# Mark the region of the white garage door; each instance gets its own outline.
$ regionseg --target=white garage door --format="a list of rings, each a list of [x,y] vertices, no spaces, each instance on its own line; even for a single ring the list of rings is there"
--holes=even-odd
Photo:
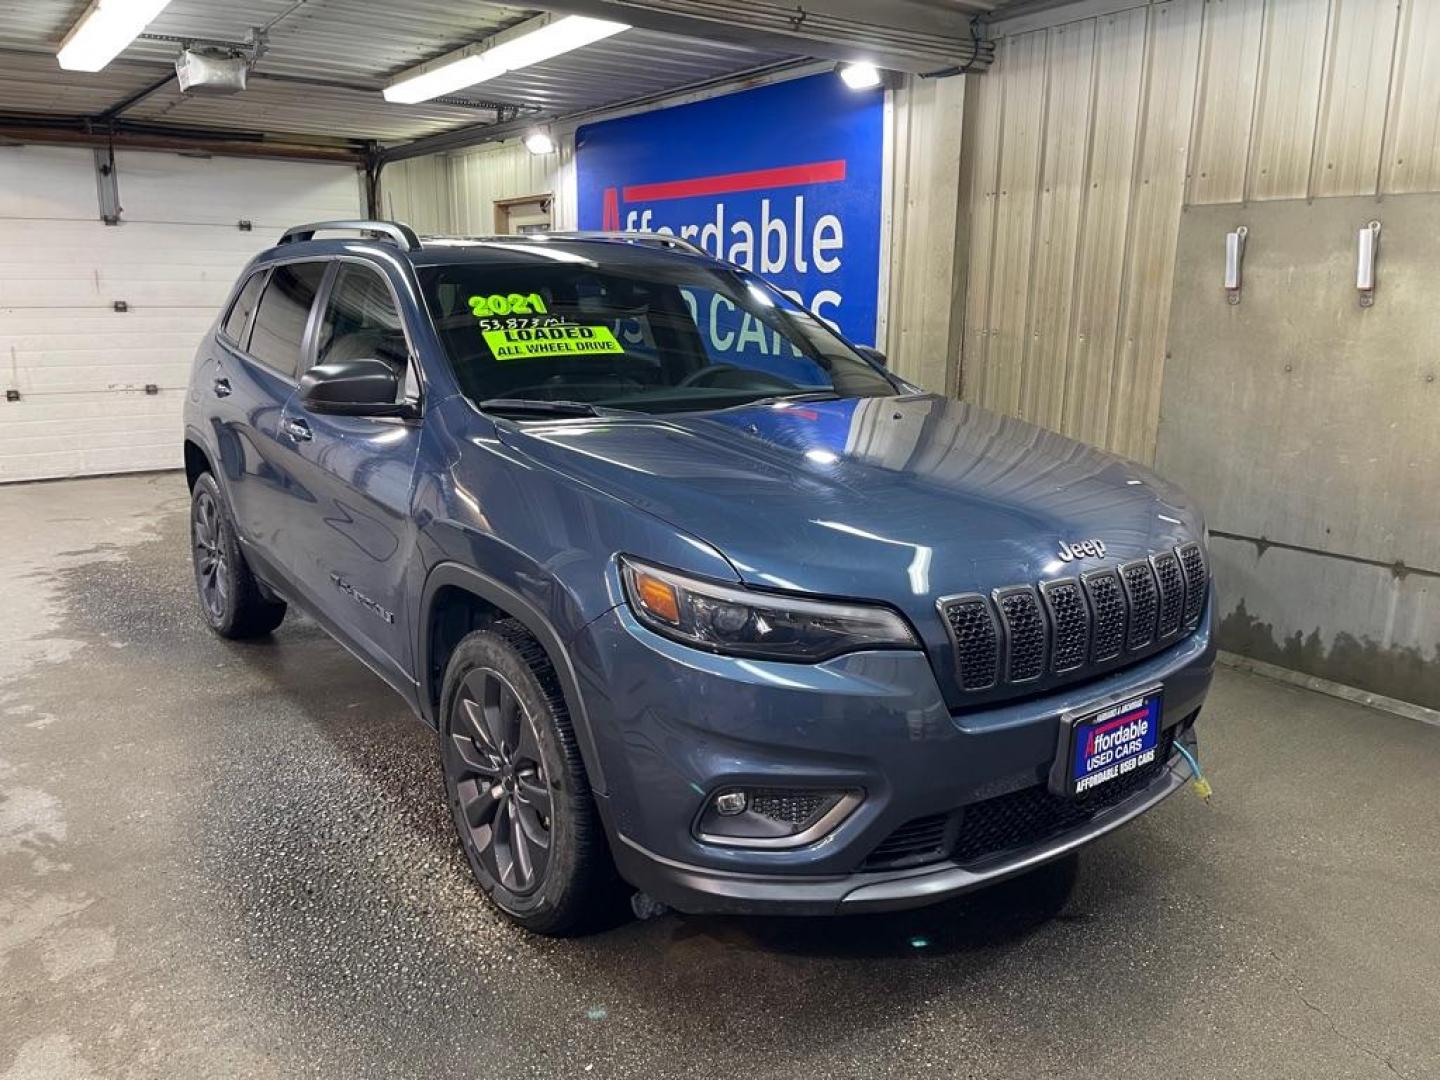
[[[351,166],[122,152],[115,155],[123,223],[107,227],[99,218],[93,153],[86,148],[0,147],[0,385],[7,391],[0,403],[0,482],[97,473],[172,468],[181,465],[181,412],[189,367],[197,345],[244,263],[291,225],[309,221],[362,216],[359,173]],[[240,231],[241,220],[252,221],[254,231]]]

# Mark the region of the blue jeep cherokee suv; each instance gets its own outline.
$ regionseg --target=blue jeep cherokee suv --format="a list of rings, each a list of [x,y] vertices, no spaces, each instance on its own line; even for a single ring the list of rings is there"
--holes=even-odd
[[[204,618],[225,638],[267,634],[296,604],[397,690],[439,734],[445,788],[463,849],[483,890],[515,921],[539,933],[575,933],[628,885],[682,911],[820,913],[896,908],[932,902],[1053,860],[1145,811],[1183,784],[1214,659],[1204,525],[1187,497],[1143,468],[1041,429],[911,387],[761,278],[668,237],[575,236],[424,239],[395,222],[340,222],[296,227],[249,265],[195,361],[184,423],[195,575]]]

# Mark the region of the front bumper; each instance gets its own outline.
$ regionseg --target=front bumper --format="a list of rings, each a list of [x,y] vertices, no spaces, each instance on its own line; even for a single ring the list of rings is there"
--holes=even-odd
[[[614,853],[619,871],[632,885],[678,910],[694,913],[818,915],[901,910],[931,904],[993,884],[1056,860],[1132,820],[1181,788],[1191,776],[1187,765],[1177,756],[1149,787],[1096,815],[1086,824],[1024,849],[1009,852],[966,868],[950,863],[932,864],[903,871],[860,873],[830,877],[790,877],[722,872],[665,860],[624,837]]]
[[[928,660],[921,652],[859,652],[817,666],[746,661],[696,652],[648,632],[621,606],[592,623],[572,644],[592,733],[608,787],[599,799],[618,869],[630,883],[680,911],[701,912],[819,914],[919,906],[1003,879],[1064,855],[1142,813],[1184,784],[1189,769],[1173,758],[1143,786],[1063,832],[958,864],[939,860],[906,869],[871,869],[866,860],[898,827],[923,816],[960,811],[963,830],[967,807],[1044,785],[1055,757],[1060,714],[1127,691],[1158,684],[1164,687],[1163,730],[1194,745],[1190,726],[1210,685],[1215,654],[1208,608],[1195,632],[1165,652],[1088,683],[1038,697],[952,715],[945,703]],[[801,848],[749,850],[700,840],[693,827],[704,801],[722,787],[771,786],[852,788],[865,792],[860,806],[826,836]]]

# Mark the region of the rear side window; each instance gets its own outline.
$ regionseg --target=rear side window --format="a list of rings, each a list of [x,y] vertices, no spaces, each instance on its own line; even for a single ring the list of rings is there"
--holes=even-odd
[[[251,274],[238,294],[225,319],[222,332],[232,342],[243,345],[245,331],[259,298],[265,280],[266,270],[260,270]]]
[[[347,263],[341,265],[329,294],[318,337],[317,363],[366,358],[380,359],[390,365],[399,377],[404,375],[408,352],[402,321],[387,283],[375,270],[359,264]]]
[[[301,345],[309,314],[327,266],[325,262],[300,262],[275,268],[260,300],[248,346],[249,353],[262,364],[289,378],[295,378],[300,362]]]

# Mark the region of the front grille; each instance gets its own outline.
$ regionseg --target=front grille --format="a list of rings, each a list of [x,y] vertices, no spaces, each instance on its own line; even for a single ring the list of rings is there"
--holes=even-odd
[[[1149,786],[1167,766],[1172,747],[1173,731],[1163,733],[1155,760],[1116,780],[1075,798],[1056,796],[1043,784],[966,806],[962,813],[958,839],[949,856],[957,864],[966,865],[1005,851],[1038,844],[1058,834],[1083,825],[1102,811],[1114,806]]]
[[[749,810],[762,817],[795,825],[807,824],[826,803],[834,799],[833,793],[780,789],[755,789],[750,792],[748,803]]]
[[[1100,812],[1118,804],[1151,785],[1167,766],[1173,747],[1174,728],[1162,733],[1156,760],[1121,778],[1074,798],[1058,797],[1042,784],[971,804],[956,812],[916,818],[899,827],[876,848],[862,865],[862,870],[893,869],[947,860],[965,866],[1014,849],[1029,847],[1087,823]]]
[[[1079,579],[1064,578],[1043,582],[1038,589],[1028,584],[997,588],[991,597],[973,593],[941,600],[941,609],[953,648],[957,682],[963,691],[994,700],[1008,687],[1048,686],[1079,680],[1142,657],[1168,645],[1198,624],[1208,585],[1208,572],[1199,543],[1188,544],[1124,564],[1085,572]]]
[[[865,860],[862,869],[891,869],[939,860],[945,856],[947,847],[947,830],[953,814],[941,813],[914,819],[896,829]]]

